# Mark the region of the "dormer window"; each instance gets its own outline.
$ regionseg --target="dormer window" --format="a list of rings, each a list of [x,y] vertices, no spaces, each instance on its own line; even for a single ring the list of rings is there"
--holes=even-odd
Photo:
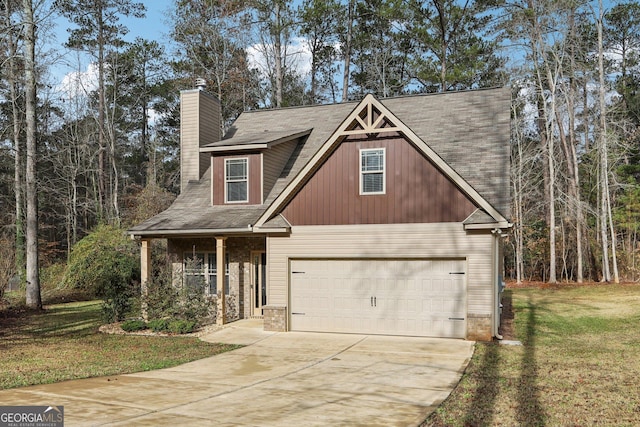
[[[364,149],[360,150],[360,195],[385,194],[385,148],[379,148],[377,149]]]
[[[225,159],[225,203],[237,203],[248,202],[248,158],[232,158],[230,159]]]

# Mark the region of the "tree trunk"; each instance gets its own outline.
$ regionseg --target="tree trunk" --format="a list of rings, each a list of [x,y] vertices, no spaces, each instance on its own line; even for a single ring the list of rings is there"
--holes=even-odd
[[[16,271],[22,273],[25,268],[25,241],[23,195],[24,186],[22,170],[23,166],[23,155],[20,134],[21,134],[19,96],[17,87],[18,83],[18,74],[16,67],[17,48],[11,15],[11,9],[8,0],[4,0],[5,22],[7,46],[8,50],[8,71],[10,95],[10,99],[12,110],[12,114],[14,157],[14,180],[15,202],[15,263]]]
[[[448,51],[447,30],[446,13],[444,10],[444,4],[440,1],[433,1],[438,13],[438,24],[440,32],[440,66],[441,67],[440,74],[440,84],[441,88],[440,92],[447,92],[447,61]]]
[[[106,210],[106,163],[105,158],[106,154],[105,135],[105,92],[104,47],[105,43],[104,38],[104,33],[103,12],[99,5],[99,10],[97,11],[98,23],[98,104],[98,217],[99,221],[103,221],[107,215]]]
[[[25,99],[26,107],[25,111],[26,127],[26,201],[27,205],[26,220],[26,304],[29,308],[42,309],[42,304],[40,290],[38,248],[38,217],[37,194],[37,152],[36,129],[36,92],[35,61],[35,27],[32,0],[23,0],[24,16],[24,47],[25,53],[24,57],[25,79]]]
[[[283,82],[284,76],[282,52],[282,22],[281,11],[279,2],[276,2],[274,11],[276,30],[273,35],[274,37],[274,48],[276,91],[275,95],[276,101],[276,107],[282,107],[283,97]]]
[[[341,101],[344,102],[348,101],[349,82],[350,70],[350,63],[352,39],[353,23],[355,10],[355,0],[349,0],[348,3],[347,31],[344,50],[344,59],[343,82],[342,98]]]
[[[607,219],[610,211],[608,207],[608,195],[609,191],[608,176],[608,161],[606,112],[605,91],[604,60],[603,35],[602,31],[604,10],[602,4],[602,0],[599,0],[599,15],[597,24],[598,40],[598,63],[599,85],[600,127],[599,131],[600,189],[600,228],[602,251],[602,280],[606,282],[611,281],[611,277],[609,260],[608,239],[607,233],[608,229]]]
[[[551,104],[551,112],[547,112],[545,106],[545,126],[547,138],[547,150],[548,184],[549,244],[549,276],[548,283],[557,283],[556,267],[556,234],[555,189],[556,185],[555,174],[555,145],[552,119],[555,115],[556,107],[556,76],[551,72],[550,65],[545,62],[545,68],[548,87],[552,97]],[[540,79],[540,83],[541,97],[544,92],[544,85]]]
[[[570,40],[569,49],[570,65],[569,92],[566,98],[568,114],[568,138],[569,138],[566,156],[568,164],[569,191],[570,203],[572,204],[575,215],[576,245],[576,279],[578,283],[583,283],[583,262],[582,233],[585,226],[580,191],[580,179],[576,147],[577,143],[575,130],[576,116],[574,101],[577,94],[577,87],[575,74],[576,68],[575,62],[576,54],[575,44],[576,40],[575,31],[576,27],[575,22],[575,12],[573,9],[569,16],[570,25],[569,29]]]

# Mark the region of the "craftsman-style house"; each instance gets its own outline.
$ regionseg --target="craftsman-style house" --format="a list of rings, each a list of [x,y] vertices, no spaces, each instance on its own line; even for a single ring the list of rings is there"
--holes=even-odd
[[[509,227],[510,93],[506,88],[382,99],[369,95],[359,102],[246,112],[240,115],[224,136],[220,138],[220,103],[203,90],[188,90],[181,93],[181,194],[169,209],[128,231],[141,241],[143,283],[149,275],[150,239],[167,239],[169,252],[176,258],[175,270],[183,281],[194,275],[205,278],[210,294],[217,295],[218,322],[262,316],[265,329],[283,331],[310,331],[446,337],[486,340],[498,335],[502,261],[501,237]],[[189,257],[198,259],[198,268],[184,268]]]

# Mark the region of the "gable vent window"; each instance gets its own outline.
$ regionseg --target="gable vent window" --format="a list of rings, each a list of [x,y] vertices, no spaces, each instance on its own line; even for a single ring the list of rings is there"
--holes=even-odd
[[[364,195],[373,194],[385,194],[385,151],[382,147],[381,149],[364,149],[360,150],[360,194]]]
[[[248,202],[248,159],[246,158],[225,159],[225,202]]]

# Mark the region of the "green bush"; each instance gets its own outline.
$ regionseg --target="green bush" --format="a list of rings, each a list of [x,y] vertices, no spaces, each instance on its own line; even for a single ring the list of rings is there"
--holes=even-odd
[[[132,332],[137,331],[144,330],[148,328],[146,323],[142,320],[138,319],[131,319],[133,320],[128,320],[122,323],[121,326],[122,329],[127,332]]]
[[[169,322],[168,328],[169,332],[177,334],[185,334],[190,333],[194,331],[196,326],[196,321],[182,320],[177,319]]]
[[[171,318],[180,320],[200,322],[209,316],[211,304],[205,293],[206,284],[203,276],[190,277],[188,281],[182,285],[173,283],[173,269],[171,261],[167,256],[153,260],[153,276],[148,280],[146,293],[142,298],[142,305],[146,307],[147,316],[151,319]],[[188,262],[186,268],[190,269],[195,268]]]
[[[124,231],[117,227],[106,225],[101,225],[77,243],[72,249],[64,279],[64,285],[76,289],[86,290],[103,299],[103,310],[104,320],[108,322],[123,320],[131,308],[131,300],[138,290],[135,284],[140,278],[138,249],[137,244],[127,237]]]
[[[64,285],[64,279],[67,267],[66,262],[59,262],[47,266],[40,269],[41,296],[44,304],[48,305],[67,302],[91,300],[95,298],[93,292],[89,292],[85,290],[71,288]]]
[[[148,326],[152,331],[157,332],[164,332],[168,330],[169,328],[169,321],[166,319],[153,319],[148,322]]]
[[[149,319],[160,319],[168,317],[173,317],[175,313],[174,307],[179,298],[179,293],[177,288],[173,286],[172,280],[173,271],[171,263],[166,254],[162,255],[158,254],[157,257],[152,257],[152,275],[147,282],[146,287],[146,292],[142,297],[142,303],[146,308],[146,313]]]

